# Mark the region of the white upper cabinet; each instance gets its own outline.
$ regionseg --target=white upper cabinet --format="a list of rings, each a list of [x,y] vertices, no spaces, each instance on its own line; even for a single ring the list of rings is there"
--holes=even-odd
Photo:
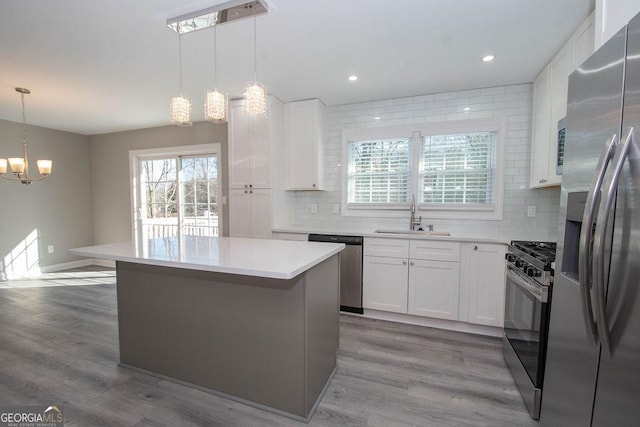
[[[271,188],[271,156],[272,150],[269,121],[271,117],[250,117],[246,115],[244,108],[244,100],[230,101],[228,130],[229,136],[228,140],[229,160],[229,188]]]
[[[594,52],[594,15],[592,14],[578,29],[553,59],[543,70],[534,83],[532,135],[530,181],[530,188],[557,186],[561,184],[561,176],[558,169],[558,121],[566,116],[568,76]]]
[[[323,185],[323,154],[324,122],[325,106],[318,98],[304,101],[294,102],[285,105],[285,154],[284,175],[285,189],[292,190],[321,190]]]
[[[637,14],[640,13],[640,2],[637,0],[595,0],[595,43],[596,49],[601,46],[614,35]]]

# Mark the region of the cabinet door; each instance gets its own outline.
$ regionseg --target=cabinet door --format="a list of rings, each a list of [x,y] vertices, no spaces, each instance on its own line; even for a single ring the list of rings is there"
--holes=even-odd
[[[475,243],[469,245],[468,262],[467,271],[469,294],[468,322],[477,324],[503,327],[504,321],[505,289],[505,253],[506,249],[504,245]]]
[[[253,188],[271,188],[271,141],[269,131],[269,119],[266,117],[258,116],[250,119],[250,123],[251,157],[251,178],[250,183]]]
[[[363,308],[372,309],[402,313],[407,313],[407,296],[408,264],[407,259],[379,257],[373,256],[365,256],[363,264]]]
[[[550,112],[551,104],[550,87],[549,68],[547,67],[539,76],[534,83],[533,88],[534,93],[533,108],[533,122],[532,139],[531,160],[530,183],[531,187],[545,186],[547,184],[549,167],[550,143],[549,139],[551,130],[550,123]]]
[[[573,61],[572,71],[576,69],[588,58],[589,58],[594,51],[594,38],[595,32],[593,19],[593,15],[591,15],[576,34],[573,43],[574,54]]]
[[[271,210],[271,190],[267,189],[254,189],[250,191],[251,199],[251,237],[258,238],[265,238],[269,239],[272,237]]]
[[[410,259],[409,278],[408,313],[410,314],[450,320],[458,320],[459,288],[459,262],[449,262],[418,260]]]
[[[228,134],[229,166],[229,188],[243,188],[252,182],[251,171],[253,167],[253,161],[251,149],[250,127],[249,120],[245,113],[243,101],[235,101],[230,103],[229,113]]]
[[[318,153],[318,145],[316,140],[320,131],[317,117],[319,113],[315,102],[313,100],[292,103],[287,106],[287,152],[289,169],[288,180],[288,189],[319,189],[318,180],[318,167],[317,163]]]
[[[234,237],[252,237],[252,204],[251,202],[252,196],[247,190],[231,189],[229,192],[229,236]]]

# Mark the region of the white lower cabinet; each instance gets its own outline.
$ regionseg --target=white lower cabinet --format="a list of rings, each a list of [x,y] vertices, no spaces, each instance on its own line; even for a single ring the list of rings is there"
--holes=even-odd
[[[261,189],[241,190],[231,189],[229,192],[229,224],[230,228],[229,235],[233,237],[264,238],[272,238],[271,225],[271,189]]]
[[[386,257],[370,256],[365,256],[363,266],[363,307],[366,308],[401,313],[407,313],[407,284],[409,275],[407,259]]]
[[[408,302],[408,314],[451,320],[458,320],[459,290],[459,262],[448,262],[411,259],[409,263]]]
[[[363,280],[363,308],[370,309],[498,327],[503,327],[504,309],[505,266],[504,259],[506,246],[498,243],[480,243],[454,242],[442,240],[414,240],[375,238],[365,238],[364,245]]]
[[[465,301],[469,304],[466,311],[468,318],[463,319],[471,323],[490,326],[503,327],[504,321],[505,291],[505,258],[506,246],[501,244],[479,243],[469,243],[463,245],[462,282],[464,291],[467,295]]]

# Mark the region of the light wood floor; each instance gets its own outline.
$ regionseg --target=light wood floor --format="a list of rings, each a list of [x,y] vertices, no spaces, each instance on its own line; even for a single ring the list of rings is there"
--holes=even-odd
[[[293,426],[304,424],[215,396],[205,392],[118,367],[118,348],[115,280],[113,270],[94,267],[47,275],[40,279],[0,282],[0,404],[57,404],[63,407],[67,426],[99,426],[104,425],[139,426]],[[537,426],[529,416],[501,356],[501,341],[497,339],[368,319],[342,314],[338,370],[309,426]]]

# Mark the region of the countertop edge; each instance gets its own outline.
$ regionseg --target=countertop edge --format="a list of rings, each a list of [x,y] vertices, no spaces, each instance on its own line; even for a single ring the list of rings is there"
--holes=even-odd
[[[269,271],[247,268],[228,267],[216,265],[179,261],[162,260],[126,255],[108,253],[99,251],[100,246],[109,246],[107,245],[99,245],[77,248],[68,249],[69,254],[78,256],[115,261],[127,262],[148,265],[186,269],[219,273],[232,274],[286,280],[292,279],[319,264],[329,258],[339,253],[345,248],[344,244],[329,243],[335,247],[312,261],[305,264],[298,268],[285,272],[279,272]]]
[[[311,234],[326,234],[335,235],[358,236],[373,238],[389,238],[400,239],[423,240],[453,241],[460,242],[467,242],[484,243],[508,245],[510,242],[503,239],[467,236],[432,236],[398,233],[376,233],[370,230],[358,231],[335,230],[325,229],[314,229],[288,228],[273,228],[271,232],[276,233]]]

